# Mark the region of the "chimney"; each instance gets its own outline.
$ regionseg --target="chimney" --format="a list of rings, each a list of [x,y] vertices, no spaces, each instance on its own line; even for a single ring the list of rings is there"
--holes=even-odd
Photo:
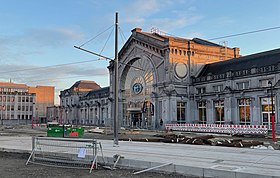
[[[234,58],[236,58],[240,57],[239,53],[240,49],[236,47],[234,49],[233,47],[234,53]]]
[[[135,29],[131,30],[132,33],[141,32],[143,30],[140,28],[133,28]]]

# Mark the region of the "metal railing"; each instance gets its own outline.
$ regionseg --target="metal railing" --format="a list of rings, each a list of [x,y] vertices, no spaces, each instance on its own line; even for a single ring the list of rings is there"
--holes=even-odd
[[[32,137],[32,151],[26,163],[27,166],[28,163],[39,164],[48,166],[63,167],[71,168],[90,169],[90,174],[94,167],[97,167],[97,152],[99,148],[103,156],[101,143],[98,143],[96,140],[90,139],[62,138],[40,137]]]

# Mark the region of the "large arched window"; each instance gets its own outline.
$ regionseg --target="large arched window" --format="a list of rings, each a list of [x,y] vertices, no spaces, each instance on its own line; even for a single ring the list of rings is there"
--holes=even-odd
[[[125,91],[124,95],[124,99],[133,98],[145,98],[150,97],[152,90],[153,79],[154,79],[152,71],[152,66],[149,60],[147,59],[136,59],[128,64],[128,68],[127,73],[123,80],[123,82],[124,82],[122,86],[124,86],[123,91]]]

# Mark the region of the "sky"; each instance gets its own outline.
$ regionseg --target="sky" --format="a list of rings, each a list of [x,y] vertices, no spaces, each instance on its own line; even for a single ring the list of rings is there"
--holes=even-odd
[[[0,0],[0,81],[11,81],[17,83],[24,83],[30,86],[55,86],[56,98],[54,103],[59,104],[59,92],[70,87],[78,80],[91,80],[96,82],[102,87],[109,86],[108,61],[75,48],[74,45],[79,46],[102,55],[113,58],[114,54],[114,34],[113,27],[115,19],[115,13],[119,12],[119,50],[131,34],[131,30],[138,26],[147,33],[154,29],[179,37],[191,39],[196,37],[208,40],[215,38],[247,32],[276,27],[280,26],[280,0],[237,0],[233,1],[227,0],[122,0],[11,0]],[[278,29],[210,41],[220,44],[226,42],[228,47],[239,47],[241,56],[248,55],[264,51],[280,48],[280,28]]]

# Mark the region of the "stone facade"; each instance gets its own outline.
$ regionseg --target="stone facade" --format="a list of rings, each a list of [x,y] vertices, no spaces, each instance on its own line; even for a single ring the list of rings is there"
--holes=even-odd
[[[60,108],[60,116],[58,121],[64,123],[74,124],[91,125],[111,125],[111,118],[109,110],[111,106],[108,102],[109,94],[109,87],[101,88],[99,85],[92,81],[86,81],[82,80],[75,83],[71,88],[61,91],[60,98],[61,103]]]
[[[168,123],[179,123],[192,122],[194,115],[187,109],[195,108],[194,103],[190,101],[192,95],[192,79],[197,76],[204,67],[207,64],[219,61],[223,61],[239,56],[239,48],[229,48],[197,38],[191,40],[160,35],[155,33],[149,33],[143,32],[138,28],[132,30],[132,34],[124,46],[119,53],[119,83],[120,89],[119,93],[120,99],[120,117],[119,124],[125,127],[131,127],[135,126],[147,128],[162,128],[163,124]],[[113,66],[109,67],[111,79],[114,82]]]
[[[61,92],[61,107],[64,108],[62,116],[64,122],[73,122],[73,118],[77,118],[76,123],[112,126],[114,113],[113,105],[114,77],[118,77],[119,87],[119,96],[118,100],[119,106],[119,126],[126,127],[136,127],[152,129],[163,129],[165,124],[178,123],[226,124],[247,125],[266,125],[271,126],[271,120],[272,108],[275,114],[277,127],[279,131],[280,95],[280,49],[273,50],[247,56],[240,56],[238,48],[231,48],[200,39],[186,39],[160,35],[156,33],[146,33],[137,28],[132,30],[132,34],[119,53],[119,76],[114,76],[114,63],[110,62],[108,67],[110,75],[110,87],[96,89],[79,94],[68,90]],[[72,113],[74,109],[76,113]]]

